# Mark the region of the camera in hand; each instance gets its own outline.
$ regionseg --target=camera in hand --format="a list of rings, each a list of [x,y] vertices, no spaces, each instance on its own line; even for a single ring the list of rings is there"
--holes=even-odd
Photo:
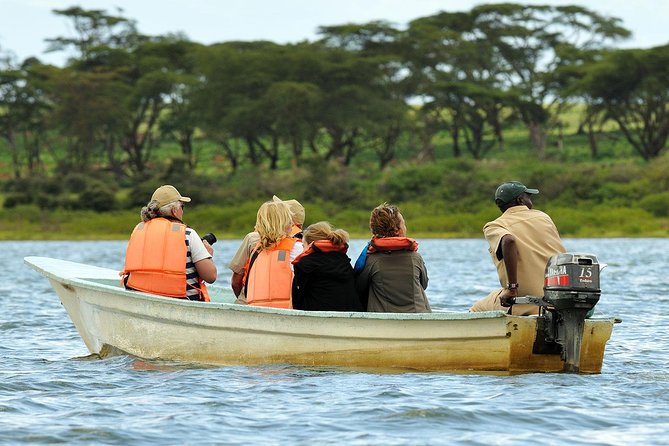
[[[202,237],[202,240],[206,240],[210,245],[213,245],[217,240],[216,236],[212,233],[208,233]]]

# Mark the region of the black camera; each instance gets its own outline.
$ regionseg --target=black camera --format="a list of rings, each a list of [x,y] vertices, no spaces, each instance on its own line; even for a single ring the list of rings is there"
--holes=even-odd
[[[216,236],[212,233],[208,233],[202,237],[202,240],[206,240],[210,245],[213,245],[217,240]]]

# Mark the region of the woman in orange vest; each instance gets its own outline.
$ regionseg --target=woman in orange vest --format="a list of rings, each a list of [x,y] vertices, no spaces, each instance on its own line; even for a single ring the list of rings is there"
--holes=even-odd
[[[293,276],[293,270],[292,261],[304,250],[302,245],[296,238],[289,236],[293,223],[290,208],[285,202],[277,201],[271,201],[263,204],[258,210],[255,230],[259,236],[259,241],[249,259],[244,282],[246,300],[248,305],[282,308],[291,308],[291,288]]]
[[[308,226],[303,234],[303,243],[306,249],[293,261],[295,273],[292,288],[292,301],[294,309],[317,311],[364,311],[355,288],[355,280],[350,260],[347,255],[349,236],[347,232],[341,229],[334,229],[328,222],[322,221]]]
[[[244,288],[244,278],[246,274],[245,268],[247,267],[249,259],[255,248],[258,243],[259,235],[255,230],[246,235],[242,241],[232,259],[228,264],[228,268],[232,271],[231,286],[234,293],[237,298],[235,303],[240,304],[246,304],[246,298],[243,292]],[[293,238],[302,239],[302,229],[305,219],[305,209],[296,199],[282,200],[274,194],[272,201],[286,203],[290,209],[293,223],[290,234]]]
[[[142,221],[134,229],[127,246],[124,271],[121,272],[123,285],[131,289],[170,297],[185,298],[192,300],[210,301],[204,282],[213,283],[217,277],[217,269],[212,259],[213,249],[207,241],[200,238],[197,232],[183,223],[184,204],[192,200],[188,197],[184,197],[172,185],[165,185],[157,188],[147,206],[143,207],[140,214]]]

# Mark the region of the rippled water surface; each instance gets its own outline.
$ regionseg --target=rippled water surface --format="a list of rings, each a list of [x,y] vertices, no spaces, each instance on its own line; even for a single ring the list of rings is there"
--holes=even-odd
[[[187,364],[145,361],[123,356],[104,359],[92,359],[47,280],[23,264],[22,258],[31,255],[48,256],[117,269],[122,267],[125,242],[0,242],[5,259],[0,286],[0,444],[293,444],[424,445],[435,444],[656,445],[669,443],[669,239],[578,239],[564,242],[570,251],[594,253],[607,267],[602,274],[602,296],[596,313],[621,317],[607,346],[601,375],[535,374],[507,376],[436,373],[379,373],[283,365],[205,368]],[[464,310],[498,284],[483,240],[419,240],[430,275],[428,295],[434,309]],[[225,266],[238,242],[220,241],[215,245],[220,284],[229,286],[230,276]],[[351,242],[351,256],[356,257],[364,242]]]

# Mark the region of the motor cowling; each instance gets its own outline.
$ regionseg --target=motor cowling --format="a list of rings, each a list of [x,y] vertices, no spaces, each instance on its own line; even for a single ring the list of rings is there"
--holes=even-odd
[[[570,372],[578,372],[580,367],[580,351],[585,319],[590,316],[601,295],[599,275],[600,271],[600,266],[595,254],[563,253],[550,257],[545,270],[544,293],[543,300],[553,307],[547,314],[547,327],[555,341],[562,346],[562,358],[564,362],[564,370]]]
[[[558,310],[571,308],[589,311],[598,303],[601,293],[600,286],[600,266],[596,256],[592,254],[568,253],[563,253],[550,257],[545,270],[544,291],[544,299]]]

